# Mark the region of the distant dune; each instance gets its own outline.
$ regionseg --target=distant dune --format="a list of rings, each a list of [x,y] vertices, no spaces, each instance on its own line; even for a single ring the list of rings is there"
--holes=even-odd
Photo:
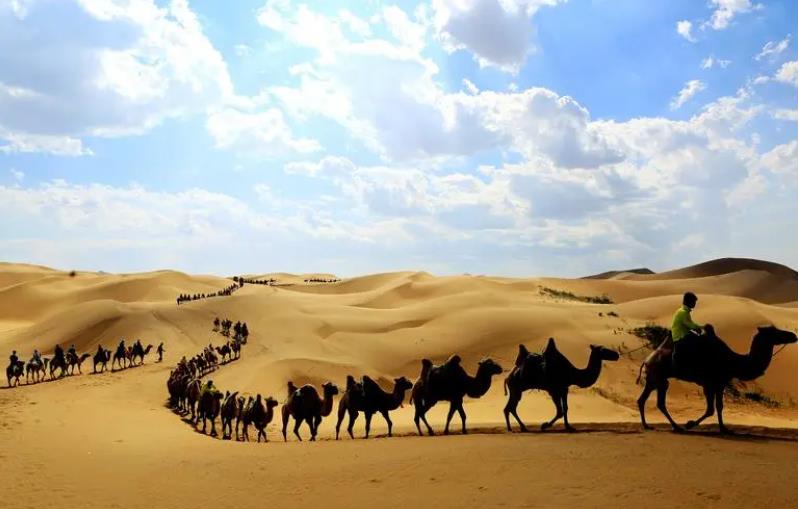
[[[583,279],[614,279],[627,277],[634,274],[639,275],[650,275],[655,274],[653,271],[647,268],[637,268],[635,269],[631,269],[615,271],[609,271],[589,276],[583,277]]]

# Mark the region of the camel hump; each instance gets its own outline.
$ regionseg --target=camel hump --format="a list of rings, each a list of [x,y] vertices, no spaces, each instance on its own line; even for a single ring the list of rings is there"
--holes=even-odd
[[[456,354],[453,354],[445,363],[446,367],[456,366],[460,366],[462,360],[460,356]]]
[[[287,391],[289,396],[293,395],[298,390],[294,383],[292,381],[288,381],[287,386]]]
[[[530,354],[529,350],[522,344],[520,344],[518,354],[515,363],[515,367],[520,367],[524,361]]]
[[[351,375],[347,375],[346,382],[346,389],[348,390],[355,386],[357,382],[356,382],[355,378]]]
[[[368,376],[364,375],[362,379],[363,387],[364,391],[369,391],[374,390],[379,388],[379,385],[372,379]]]

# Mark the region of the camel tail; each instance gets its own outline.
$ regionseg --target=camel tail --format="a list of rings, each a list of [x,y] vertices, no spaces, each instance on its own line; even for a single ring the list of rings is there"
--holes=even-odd
[[[505,397],[508,393],[508,381],[506,377],[503,383],[504,393]]]
[[[638,375],[636,382],[637,385],[640,385],[643,378],[643,374],[646,367],[646,362],[642,362],[640,367]]]

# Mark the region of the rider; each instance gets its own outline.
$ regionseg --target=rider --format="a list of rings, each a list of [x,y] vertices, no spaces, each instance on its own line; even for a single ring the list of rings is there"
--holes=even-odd
[[[18,358],[16,350],[13,350],[12,353],[9,358],[10,362],[10,366],[16,366],[18,362]]]
[[[42,363],[41,354],[38,350],[39,349],[34,349],[34,351],[32,357],[32,361],[36,363]]]
[[[60,344],[56,344],[54,352],[54,362],[59,361],[63,364],[65,360],[64,357],[64,352]]]
[[[126,349],[125,345],[125,341],[124,338],[122,338],[117,348],[117,353],[119,353],[124,354]]]
[[[213,381],[209,379],[206,384],[203,385],[200,392],[200,397],[207,393],[211,393],[212,394],[218,392],[218,389],[213,385]]]
[[[674,365],[678,365],[685,351],[696,345],[696,340],[700,340],[700,332],[704,327],[694,322],[691,316],[691,311],[696,307],[698,299],[696,295],[691,292],[686,292],[683,297],[683,304],[674,314],[671,328],[671,332],[673,343],[673,357]]]
[[[102,355],[104,352],[104,350],[101,344],[98,344],[97,353],[98,355]]]
[[[75,346],[76,345],[72,344],[69,349],[67,355],[74,359],[77,359],[77,355],[76,351]]]

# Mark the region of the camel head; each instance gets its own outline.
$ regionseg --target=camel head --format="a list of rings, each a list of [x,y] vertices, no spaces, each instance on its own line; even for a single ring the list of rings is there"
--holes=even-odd
[[[783,345],[795,343],[798,341],[798,336],[792,332],[779,329],[772,325],[764,327],[759,327],[754,338],[755,340],[764,341],[771,345]]]
[[[478,372],[484,372],[491,376],[500,374],[504,371],[501,366],[491,359],[487,358],[488,359],[481,360],[478,364]]]
[[[331,397],[338,394],[339,390],[337,386],[330,382],[326,382],[322,385],[324,396],[327,397]]]
[[[618,352],[614,350],[609,349],[599,345],[590,345],[591,351],[591,355],[594,354],[598,355],[599,359],[603,361],[615,361],[619,360],[620,356]]]
[[[409,380],[403,376],[402,377],[396,378],[394,380],[396,388],[402,391],[409,390],[413,387],[413,383]]]
[[[266,406],[267,410],[272,409],[278,406],[278,402],[274,399],[271,397],[267,397],[265,401]]]

